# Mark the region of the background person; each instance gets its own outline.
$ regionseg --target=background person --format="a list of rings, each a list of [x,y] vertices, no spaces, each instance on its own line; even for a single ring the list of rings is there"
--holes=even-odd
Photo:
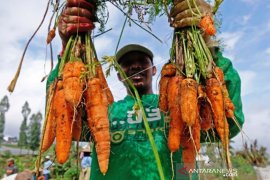
[[[44,179],[46,180],[50,179],[50,168],[54,165],[52,161],[51,162],[50,157],[48,154],[45,158],[44,162],[43,173]]]
[[[7,161],[7,165],[5,169],[5,172],[6,176],[11,176],[9,175],[16,174],[18,172],[18,168],[16,167],[15,162],[13,158],[9,158]]]
[[[85,147],[87,148],[82,149],[81,154],[81,170],[79,180],[89,180],[90,175],[91,171],[91,166],[92,162],[91,151],[89,146]]]

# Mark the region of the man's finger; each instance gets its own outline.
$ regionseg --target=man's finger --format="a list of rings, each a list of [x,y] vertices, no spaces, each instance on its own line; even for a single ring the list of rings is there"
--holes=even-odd
[[[94,28],[94,24],[92,23],[93,24],[85,23],[80,23],[78,27],[78,24],[67,24],[66,33],[69,36],[76,33],[85,32],[92,30]]]
[[[195,7],[200,5],[202,0],[193,0],[195,1],[195,5],[194,2],[189,0],[189,3],[188,0],[179,0],[179,3],[175,4],[175,5],[172,9],[170,15],[173,17],[177,15],[177,14],[182,12],[183,11],[187,10],[191,8],[195,8]]]
[[[75,7],[69,7],[65,9],[63,13],[65,16],[70,16],[68,15],[73,16],[80,16],[88,18],[92,17],[92,13],[86,9]]]
[[[67,2],[66,6],[69,7],[80,7],[86,9],[91,10],[91,11],[95,9],[95,5],[94,7],[93,3],[90,3],[85,0],[67,0]]]
[[[177,28],[181,28],[189,26],[193,24],[195,25],[198,24],[198,23],[200,19],[201,18],[194,17],[190,17],[188,18],[182,19],[178,21],[174,21],[171,25],[172,27]]]
[[[91,23],[93,22],[89,19],[85,17],[75,16],[64,16],[62,17],[62,21],[63,21],[68,24],[71,23]]]

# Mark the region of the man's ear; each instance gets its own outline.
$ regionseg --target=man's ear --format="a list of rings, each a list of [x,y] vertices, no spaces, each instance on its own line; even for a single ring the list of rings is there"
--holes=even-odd
[[[156,66],[153,66],[152,69],[152,76],[154,76],[155,75],[157,71]]]

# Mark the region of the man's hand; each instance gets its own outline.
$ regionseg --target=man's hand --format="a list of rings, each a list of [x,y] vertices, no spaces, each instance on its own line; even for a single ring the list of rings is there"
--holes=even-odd
[[[96,20],[96,10],[95,3],[90,3],[85,0],[67,0],[66,8],[63,11],[59,18],[58,28],[59,30],[59,34],[62,40],[63,47],[65,47],[70,36],[77,33],[90,31],[91,30],[95,27],[93,22]]]
[[[170,13],[171,19],[172,17],[171,25],[172,27],[177,28],[181,28],[190,26],[195,25],[199,26],[199,22],[203,16],[209,15],[212,16],[212,9],[210,5],[203,0],[174,0],[174,6],[171,11]]]

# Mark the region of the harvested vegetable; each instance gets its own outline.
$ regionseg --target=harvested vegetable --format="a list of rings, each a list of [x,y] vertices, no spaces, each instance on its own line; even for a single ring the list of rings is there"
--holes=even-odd
[[[169,77],[161,77],[159,84],[159,107],[161,111],[165,113],[166,112],[168,111],[168,90],[167,92],[169,82],[171,78]]]
[[[188,78],[186,78],[181,82],[180,87],[180,107],[182,114],[182,119],[188,126],[192,126],[195,122],[198,116],[197,103],[198,105],[197,96],[197,83],[194,79]]]
[[[216,29],[214,25],[214,22],[211,16],[207,15],[203,17],[202,17],[199,23],[200,27],[204,30],[206,34],[212,36],[216,34]]]
[[[53,30],[50,30],[47,36],[47,41],[46,39],[47,44],[51,43],[51,42],[55,36],[56,35],[55,32],[55,28],[51,29]]]
[[[82,122],[81,118],[82,114],[82,110],[80,106],[79,108],[76,109],[76,111],[74,111],[72,123],[72,138],[78,142],[80,139],[81,134],[82,130]]]
[[[223,146],[226,149],[228,147],[229,139],[229,134],[228,123],[225,115],[224,102],[221,86],[219,84],[218,80],[214,78],[209,78],[206,83],[206,93],[208,98],[211,103],[211,107],[212,107],[214,121],[215,127],[220,138]]]
[[[168,63],[164,65],[161,71],[161,77],[168,76],[166,77],[170,77],[175,76],[176,72],[176,68],[172,63]]]
[[[114,100],[111,90],[110,90],[106,80],[103,72],[102,69],[101,65],[100,64],[96,66],[97,76],[101,81],[101,83],[103,86],[103,91],[105,91],[108,101],[109,104],[111,104],[115,101]]]
[[[56,154],[57,162],[61,164],[65,163],[66,162],[68,158],[72,140],[71,127],[72,117],[73,113],[72,109],[68,106],[64,96],[63,82],[59,80],[57,84],[57,89],[55,93],[53,111],[55,112],[56,124],[57,122],[56,131]]]
[[[54,106],[54,89],[57,82],[56,80],[55,82],[51,84],[49,89],[48,92],[48,96],[51,96],[51,101],[50,103],[47,99],[47,104],[48,112],[46,113],[46,117],[48,119],[44,121],[47,123],[43,126],[45,126],[43,137],[43,140],[41,146],[41,151],[44,152],[48,150],[53,143],[55,139],[56,133],[56,119],[54,111],[55,107]],[[57,89],[56,90],[57,92]]]
[[[182,153],[182,157],[184,164],[184,166],[189,173],[189,170],[195,169],[195,164],[196,152],[194,144],[191,139],[190,137],[189,130],[188,132],[186,128],[185,132],[184,130],[181,137],[181,144],[183,148]]]
[[[225,104],[225,109],[226,117],[229,118],[233,118],[234,116],[234,109],[235,109],[234,105],[229,96],[229,95],[226,85],[223,72],[221,68],[217,67],[215,67],[214,71],[214,75],[216,75],[216,77],[219,81],[221,85]]]
[[[65,99],[71,106],[72,107],[77,107],[81,101],[82,95],[83,95],[84,81],[80,78],[82,74],[86,71],[84,63],[80,61],[69,61],[69,62],[65,64],[63,72],[63,85],[64,89]]]
[[[87,115],[88,125],[93,136],[95,143],[98,161],[101,173],[105,175],[108,169],[110,150],[110,135],[109,131],[108,108],[108,101],[106,95],[106,93],[102,90],[102,86],[101,81],[99,78],[93,78],[89,80],[88,81],[86,93],[86,99]]]
[[[182,120],[181,114],[182,114],[180,107],[180,84],[183,79],[183,77],[179,75],[178,75],[171,78],[170,79],[168,86],[168,103],[170,115],[170,122],[168,140],[168,147],[171,152],[175,152],[179,149],[182,131],[184,124]]]

